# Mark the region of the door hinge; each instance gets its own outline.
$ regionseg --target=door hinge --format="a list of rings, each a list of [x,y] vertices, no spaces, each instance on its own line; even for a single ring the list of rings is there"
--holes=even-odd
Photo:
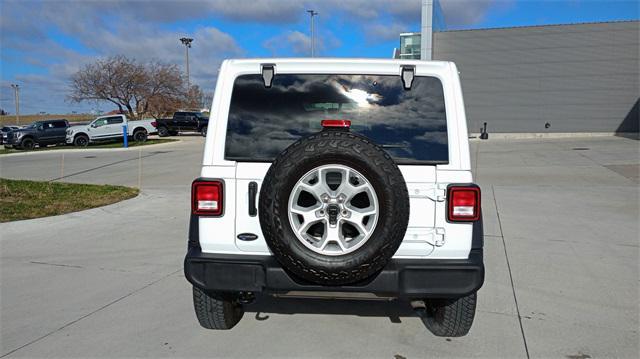
[[[435,202],[441,202],[445,201],[446,197],[446,186],[441,189],[441,185],[433,186],[434,185],[424,186],[408,185],[408,189],[410,197],[415,198],[428,198]]]
[[[445,201],[446,197],[446,189],[434,188],[425,195],[432,200],[437,202],[441,202]]]
[[[443,246],[445,243],[445,228],[440,227],[436,227],[434,235],[433,234],[434,241],[433,245],[437,247]]]

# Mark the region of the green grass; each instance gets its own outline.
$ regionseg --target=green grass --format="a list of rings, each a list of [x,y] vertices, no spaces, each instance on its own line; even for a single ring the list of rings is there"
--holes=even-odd
[[[5,222],[43,217],[63,214],[111,204],[137,196],[140,191],[137,189],[122,186],[79,184],[53,182],[43,182],[20,180],[0,179],[0,222]]]
[[[123,142],[107,142],[103,143],[90,144],[88,147],[83,148],[69,145],[65,146],[50,146],[45,148],[41,148],[37,147],[33,150],[28,152],[46,151],[52,150],[69,149],[81,150],[84,149],[107,148],[123,148]],[[129,141],[128,145],[130,147],[136,147],[179,141],[175,139],[150,139],[144,142]],[[0,155],[5,154],[24,152],[27,152],[23,150],[9,149],[2,147],[0,150]]]

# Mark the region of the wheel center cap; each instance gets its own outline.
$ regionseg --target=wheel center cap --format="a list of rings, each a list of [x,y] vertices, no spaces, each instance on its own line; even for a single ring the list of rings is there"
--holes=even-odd
[[[326,212],[327,212],[329,219],[329,223],[331,226],[335,226],[337,222],[337,218],[340,211],[340,207],[337,205],[332,204],[332,205],[327,206]]]

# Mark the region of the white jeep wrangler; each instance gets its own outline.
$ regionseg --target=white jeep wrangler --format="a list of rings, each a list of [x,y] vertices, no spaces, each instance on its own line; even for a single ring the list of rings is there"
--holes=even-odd
[[[431,331],[437,336],[461,336],[467,334],[475,317],[476,293],[484,281],[483,238],[479,187],[472,183],[467,128],[461,87],[456,66],[451,62],[355,59],[254,59],[226,61],[221,65],[211,111],[212,122],[207,135],[201,176],[192,183],[192,208],[188,249],[184,264],[185,276],[193,286],[194,309],[201,326],[211,329],[230,329],[243,317],[243,305],[251,302],[256,295],[399,298],[410,301]]]

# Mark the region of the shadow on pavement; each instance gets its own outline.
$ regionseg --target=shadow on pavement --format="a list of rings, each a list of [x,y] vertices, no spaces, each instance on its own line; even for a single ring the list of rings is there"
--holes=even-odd
[[[411,307],[409,301],[397,300],[354,300],[342,299],[336,300],[297,298],[276,298],[266,295],[257,296],[255,302],[244,307],[246,313],[256,313],[256,320],[267,320],[269,314],[313,314],[352,315],[364,317],[388,317],[392,323],[401,323],[400,317],[419,317]]]

